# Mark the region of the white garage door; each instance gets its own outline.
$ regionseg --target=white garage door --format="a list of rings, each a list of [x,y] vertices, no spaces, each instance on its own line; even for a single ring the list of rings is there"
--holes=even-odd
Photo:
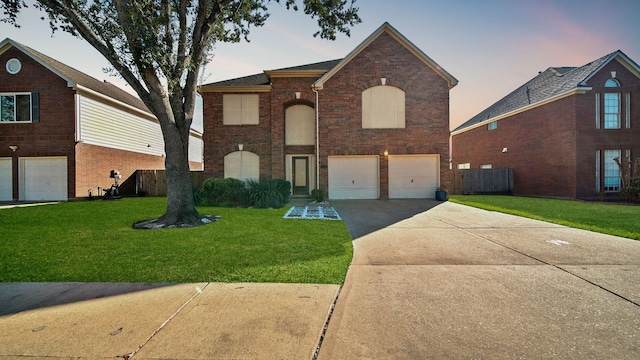
[[[12,158],[0,158],[0,201],[8,201],[13,200],[13,196],[12,192],[13,184],[12,178],[13,178],[12,162]]]
[[[37,158],[19,158],[19,178],[20,200],[30,201],[53,200],[67,200],[67,161],[66,157],[41,157]]]
[[[439,155],[397,155],[395,156],[389,155],[389,198],[434,198],[437,187],[439,183]]]
[[[378,156],[333,156],[328,158],[328,178],[329,198],[334,199],[379,199],[379,165]]]

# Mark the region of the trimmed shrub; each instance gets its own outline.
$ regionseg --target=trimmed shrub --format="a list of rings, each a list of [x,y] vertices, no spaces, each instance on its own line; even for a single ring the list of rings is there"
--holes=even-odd
[[[271,181],[273,181],[277,190],[282,196],[283,205],[284,205],[289,202],[289,199],[291,195],[291,184],[289,181],[282,179],[275,179]]]
[[[283,206],[288,202],[290,187],[290,183],[287,181],[277,179],[275,180],[263,179],[258,181],[254,180],[248,180],[247,185],[246,200],[249,206],[257,208],[279,208]],[[284,195],[286,189],[287,196]]]
[[[201,190],[204,204],[210,205],[230,207],[235,206],[241,206],[243,197],[245,190],[245,183],[240,180],[232,178],[208,178],[203,182]]]

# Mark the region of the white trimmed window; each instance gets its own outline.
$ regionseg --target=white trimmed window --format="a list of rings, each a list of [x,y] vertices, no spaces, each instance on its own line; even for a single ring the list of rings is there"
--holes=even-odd
[[[223,125],[259,125],[259,95],[255,94],[223,94]]]
[[[387,85],[380,85],[366,89],[362,93],[362,128],[405,128],[405,92],[398,88]]]
[[[38,121],[38,93],[32,93],[26,92],[24,93],[0,93],[0,123],[13,123],[20,122],[25,123]]]
[[[288,107],[285,111],[285,141],[286,145],[315,145],[315,112],[312,107],[305,105],[295,105]]]
[[[258,155],[247,151],[238,151],[227,154],[224,158],[224,178],[233,178],[241,180],[246,180],[250,179],[257,180],[259,179],[259,167],[260,160]]]
[[[614,159],[621,159],[621,150],[603,150],[604,156],[603,162],[604,164],[604,192],[615,192],[620,191],[621,182],[620,173],[620,168]]]
[[[480,165],[480,169],[492,169],[492,164],[482,164],[484,165]]]
[[[611,93],[607,92],[603,94],[604,100],[604,129],[619,129],[621,126],[621,100],[620,93]],[[616,80],[612,79],[608,79],[605,83],[605,88],[618,88],[619,84]]]
[[[470,163],[462,163],[457,165],[457,169],[470,169],[471,167],[470,168]]]

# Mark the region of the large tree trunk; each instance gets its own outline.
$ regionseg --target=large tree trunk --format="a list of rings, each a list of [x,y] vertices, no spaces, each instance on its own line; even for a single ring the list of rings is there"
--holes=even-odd
[[[174,225],[178,226],[185,225],[202,225],[201,219],[195,207],[195,203],[193,195],[193,188],[189,164],[188,154],[189,134],[187,131],[185,135],[181,134],[178,136],[165,136],[165,147],[166,157],[165,164],[167,188],[167,211],[159,220],[168,225]]]
[[[163,134],[165,145],[165,152],[166,156],[165,163],[167,190],[167,209],[165,214],[157,219],[144,221],[134,224],[134,228],[153,229],[172,227],[186,227],[202,225],[218,219],[208,215],[202,216],[197,212],[193,195],[193,187],[189,165],[188,147],[189,143],[189,129],[180,130],[175,123],[161,119],[163,126]]]

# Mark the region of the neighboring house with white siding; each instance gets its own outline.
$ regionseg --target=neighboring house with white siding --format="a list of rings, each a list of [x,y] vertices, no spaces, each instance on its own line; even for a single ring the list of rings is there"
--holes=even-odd
[[[164,169],[164,144],[159,123],[139,99],[107,82],[100,81],[10,39],[5,39],[0,45],[0,89],[0,201],[21,201],[64,200],[98,194],[98,187],[108,187],[114,182],[109,177],[111,170],[119,170],[123,181],[139,169]],[[191,130],[189,159],[192,170],[202,170],[202,133]]]

